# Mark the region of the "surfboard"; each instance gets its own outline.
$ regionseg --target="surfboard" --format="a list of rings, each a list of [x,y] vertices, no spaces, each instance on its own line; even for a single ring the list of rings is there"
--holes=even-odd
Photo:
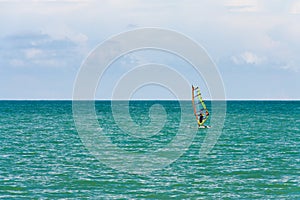
[[[211,128],[211,126],[199,126],[198,129],[202,129]]]

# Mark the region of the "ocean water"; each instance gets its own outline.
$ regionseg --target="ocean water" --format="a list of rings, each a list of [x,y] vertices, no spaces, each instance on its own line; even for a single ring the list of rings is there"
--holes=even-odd
[[[209,199],[300,199],[300,101],[228,101],[225,122],[222,132],[213,148],[207,156],[201,157],[199,151],[209,129],[201,129],[197,130],[188,148],[184,149],[181,156],[163,168],[144,174],[134,174],[118,170],[104,163],[92,154],[82,141],[74,122],[71,101],[0,101],[0,199],[56,199],[60,198],[75,199],[87,198],[98,199]],[[125,133],[116,123],[111,111],[111,101],[97,101],[95,108],[100,131],[105,133],[117,147],[127,152],[137,153],[146,153],[162,148],[175,138],[181,122],[181,106],[191,107],[191,102],[163,101],[133,101],[129,103],[129,112],[133,121],[140,126],[145,126],[156,122],[159,130],[156,134],[142,137]],[[164,107],[165,111],[153,121],[149,115],[149,108],[156,103]],[[119,112],[117,117],[122,121],[128,120],[127,113]],[[121,107],[126,107],[123,102],[116,102]],[[212,105],[208,101],[208,108]],[[191,128],[197,125],[191,124]]]

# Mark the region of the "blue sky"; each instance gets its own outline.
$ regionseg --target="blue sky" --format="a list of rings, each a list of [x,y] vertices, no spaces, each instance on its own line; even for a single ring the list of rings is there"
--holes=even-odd
[[[158,27],[175,30],[188,36],[204,47],[212,59],[217,65],[223,80],[227,99],[299,99],[300,73],[300,0],[212,0],[208,1],[184,0],[149,1],[143,0],[59,0],[0,0],[0,99],[71,99],[75,79],[81,64],[91,50],[106,39],[121,32],[144,27]],[[170,66],[178,64],[178,59],[168,55],[153,56],[150,52],[149,60],[159,57],[156,61]],[[144,88],[144,98],[165,98],[162,92],[157,92],[152,88]],[[117,67],[113,67],[106,75],[108,81],[113,78],[117,79],[122,70]],[[104,87],[104,93],[97,98],[110,98]],[[128,65],[125,57],[123,61],[114,63]],[[187,77],[193,78],[192,72],[187,72]],[[142,54],[129,56],[136,58],[140,58]],[[143,98],[143,91],[135,96]],[[130,60],[131,64],[141,60]]]

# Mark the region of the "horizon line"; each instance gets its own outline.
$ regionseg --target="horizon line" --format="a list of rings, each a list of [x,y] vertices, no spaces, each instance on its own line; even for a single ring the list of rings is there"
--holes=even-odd
[[[191,99],[128,99],[86,99],[45,99],[0,99],[0,101],[179,101],[191,101]],[[206,101],[300,101],[300,99],[203,99]]]

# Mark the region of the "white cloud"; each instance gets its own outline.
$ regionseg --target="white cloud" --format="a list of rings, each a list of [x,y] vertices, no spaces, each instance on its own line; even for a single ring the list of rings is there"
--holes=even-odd
[[[39,56],[42,54],[42,50],[35,48],[28,48],[30,49],[25,49],[24,52],[27,59],[31,59]]]
[[[261,5],[258,0],[228,0],[225,4],[229,10],[229,11],[234,12],[256,12],[262,10]]]
[[[299,0],[271,0],[273,1],[267,0],[224,0],[224,4],[230,12],[262,12],[266,13],[283,14],[293,13],[294,14],[299,14],[300,12],[300,4]]]
[[[47,35],[56,40],[66,40],[66,39],[71,41],[78,45],[85,45],[89,38],[88,37],[88,36],[80,32],[75,31],[73,30],[69,27],[64,24],[59,24],[55,23],[53,24],[49,24],[45,27],[44,27],[42,32]]]
[[[296,73],[300,71],[300,65],[296,65],[294,61],[289,61],[284,65],[280,66],[281,69],[286,70],[293,72],[297,72]]]
[[[300,14],[300,1],[298,1],[293,3],[292,3],[290,7],[290,13],[295,14]]]
[[[241,55],[236,56],[232,56],[231,59],[235,64],[239,65],[243,64],[258,65],[262,64],[266,59],[265,57],[261,56],[259,56],[251,52],[247,51],[246,52],[239,54]]]
[[[0,61],[0,66],[10,67],[26,67],[30,68],[35,67],[41,68],[50,67],[73,68],[79,66],[86,53],[82,51],[82,43],[85,43],[86,37],[80,34],[75,34],[71,37],[72,39],[68,37],[54,38],[48,34],[42,33],[30,32],[28,33],[23,33],[13,34],[6,37],[0,39],[1,46],[0,51],[1,60]]]
[[[260,57],[255,54],[251,52],[244,52],[241,56],[244,61],[248,64],[254,64],[256,65],[261,64],[264,59],[263,57]]]
[[[95,1],[93,0],[0,0],[0,3],[24,3],[22,2],[27,3],[84,3],[92,1]]]

